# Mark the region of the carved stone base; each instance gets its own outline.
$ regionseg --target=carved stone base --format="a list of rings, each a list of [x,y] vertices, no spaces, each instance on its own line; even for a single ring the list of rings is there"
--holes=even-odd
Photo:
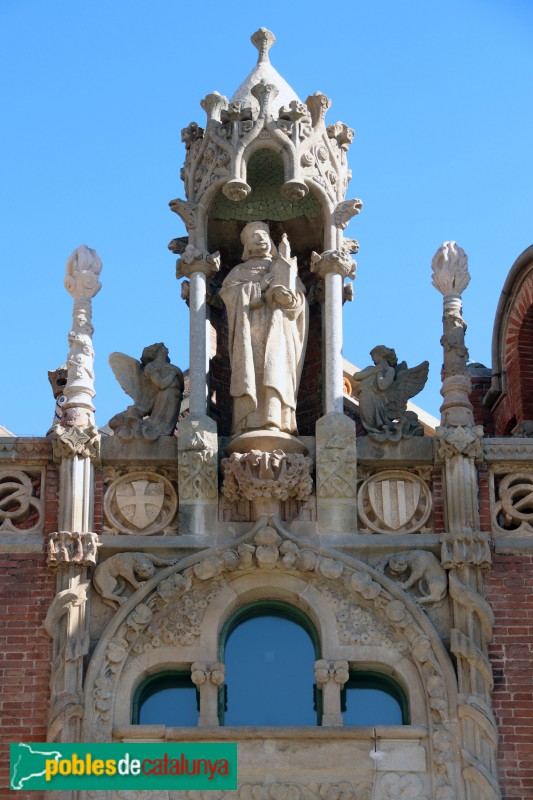
[[[281,450],[285,453],[297,453],[306,455],[308,451],[306,447],[300,439],[290,434],[282,432],[278,430],[256,430],[249,431],[234,437],[226,446],[226,453],[229,455],[236,452],[241,453],[247,453],[253,450],[259,450],[263,452],[272,452],[276,450]]]

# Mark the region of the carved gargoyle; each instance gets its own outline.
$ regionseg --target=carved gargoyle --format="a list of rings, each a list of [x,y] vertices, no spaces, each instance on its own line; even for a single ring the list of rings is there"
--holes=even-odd
[[[359,400],[359,411],[362,425],[371,437],[378,441],[399,441],[402,437],[423,436],[424,430],[415,412],[406,410],[408,400],[422,390],[427,380],[429,364],[426,360],[414,368],[408,368],[405,360],[399,364],[394,350],[379,344],[369,353],[375,364],[355,373],[352,378],[355,384],[353,390]]]
[[[412,550],[385,556],[377,565],[376,569],[399,583],[399,587],[407,591],[412,588],[417,588],[419,595],[414,598],[420,606],[437,604],[442,602],[446,596],[448,583],[446,572],[437,559],[431,552],[422,550]]]
[[[173,434],[179,415],[184,384],[183,374],[179,368],[171,364],[168,355],[168,350],[163,343],[157,343],[144,348],[140,361],[122,353],[114,352],[109,357],[109,362],[115,376],[124,391],[132,397],[134,404],[112,418],[109,425],[116,435],[124,439],[139,438],[154,440],[160,436]]]

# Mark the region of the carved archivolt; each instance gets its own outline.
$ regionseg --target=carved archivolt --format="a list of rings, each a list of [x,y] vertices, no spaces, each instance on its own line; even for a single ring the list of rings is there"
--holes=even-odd
[[[305,597],[313,617],[320,621],[333,614],[337,630],[322,630],[323,646],[326,650],[356,643],[363,661],[365,648],[370,647],[366,660],[375,661],[376,652],[390,650],[390,663],[408,660],[426,688],[426,704],[433,755],[433,781],[443,797],[455,798],[456,767],[460,762],[455,733],[449,722],[456,718],[453,670],[438,635],[427,618],[413,602],[385,579],[370,567],[348,556],[333,551],[328,554],[292,540],[276,522],[277,530],[266,524],[236,541],[221,552],[212,551],[185,559],[178,565],[162,570],[137,591],[115,614],[96,649],[87,673],[85,699],[84,740],[109,741],[112,735],[115,699],[126,667],[129,680],[133,680],[135,659],[153,666],[156,662],[154,651],[161,647],[160,663],[166,663],[170,656],[175,663],[211,662],[216,651],[216,634],[236,604],[247,601],[237,593],[253,591],[254,600],[261,596],[260,587],[264,582],[266,595],[272,596],[273,585],[286,586],[290,597],[298,585],[298,596]],[[387,774],[379,777],[380,797],[426,797],[418,777]],[[323,652],[325,657],[337,658],[334,653]],[[363,798],[364,794],[348,795]]]
[[[493,521],[496,528],[508,532],[533,534],[533,472],[513,472],[502,478],[497,489],[497,500],[493,509]]]
[[[177,494],[170,480],[160,474],[144,471],[139,471],[126,474],[112,481],[105,494],[104,503],[105,522],[107,529],[128,534],[142,533],[144,535],[176,530],[176,514],[178,506]]]
[[[33,533],[42,530],[44,506],[41,496],[41,490],[44,485],[44,469],[29,469],[24,471],[9,469],[0,469],[0,532],[16,532]]]
[[[428,531],[426,526],[432,511],[432,497],[428,485],[414,473],[400,470],[388,470],[377,473],[363,482],[358,493],[358,509],[360,520],[360,530],[381,533],[399,532],[410,533]]]

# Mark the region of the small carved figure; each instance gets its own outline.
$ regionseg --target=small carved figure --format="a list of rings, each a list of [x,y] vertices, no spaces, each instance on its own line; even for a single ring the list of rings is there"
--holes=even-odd
[[[513,428],[511,432],[511,436],[518,438],[533,438],[533,420],[525,420],[520,422]]]
[[[166,346],[162,343],[157,343],[144,348],[140,362],[134,358],[119,352],[112,353],[109,358],[109,362],[115,376],[124,391],[132,397],[134,404],[112,418],[109,424],[118,436],[124,439],[144,437],[149,440],[154,440],[163,435],[172,435],[178,419],[184,385],[183,374],[179,368],[171,364]]]
[[[296,402],[306,345],[308,324],[308,310],[304,287],[297,274],[296,260],[291,258],[288,240],[284,234],[279,252],[270,238],[268,224],[258,221],[247,223],[240,236],[244,246],[243,263],[233,268],[225,279],[219,294],[227,308],[231,370],[230,392],[233,398],[233,434],[262,429],[278,430],[291,434],[296,432]]]
[[[424,430],[415,412],[406,410],[408,400],[422,390],[427,380],[429,364],[426,360],[415,367],[408,369],[405,360],[399,364],[394,350],[379,344],[369,353],[375,364],[355,373],[352,378],[355,384],[353,391],[358,394],[360,418],[363,426],[372,438],[378,441],[399,441],[402,437],[423,436]]]
[[[408,573],[407,578],[402,582],[398,583],[399,587],[406,590],[416,586],[421,596],[414,599],[420,605],[426,605],[439,603],[445,598],[447,590],[447,576],[446,572],[437,559],[431,552],[420,550],[412,550],[401,553],[386,556],[377,564],[376,569],[384,574],[387,569],[392,579],[396,580]]]
[[[124,581],[128,583],[136,590],[140,588],[142,583],[154,576],[157,566],[168,566],[175,564],[177,560],[162,559],[150,554],[138,552],[126,552],[114,555],[99,564],[94,572],[93,583],[95,588],[101,596],[104,603],[114,608],[126,602],[127,598],[117,593],[117,589],[122,592],[126,587]]]

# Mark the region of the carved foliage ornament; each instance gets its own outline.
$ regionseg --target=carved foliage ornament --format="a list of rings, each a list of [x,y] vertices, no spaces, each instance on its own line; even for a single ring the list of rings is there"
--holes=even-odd
[[[280,449],[268,454],[258,450],[253,450],[247,454],[233,453],[229,458],[221,460],[224,477],[222,492],[232,503],[243,499],[252,500],[258,497],[268,497],[284,500],[291,498],[303,501],[308,499],[312,491],[312,481],[311,477],[312,459],[300,454],[286,454]]]
[[[0,469],[0,533],[9,532],[16,532],[33,533],[42,529],[43,523],[44,504],[41,498],[41,488],[43,484],[44,471],[39,469],[26,472],[8,469]]]
[[[175,518],[178,506],[178,500],[176,492],[170,481],[162,475],[146,471],[139,471],[126,474],[113,481],[107,489],[104,499],[105,523],[108,529],[124,534],[154,534],[163,532],[176,531],[176,522]]]
[[[436,435],[435,440],[437,448],[437,454],[440,459],[450,458],[457,455],[462,455],[466,457],[478,459],[482,458],[483,454],[482,444],[483,430],[482,426],[468,427],[457,426],[453,427],[438,426],[436,429]]]
[[[358,511],[361,523],[360,529],[378,533],[401,532],[405,533],[426,532],[431,529],[427,524],[432,511],[432,499],[430,489],[424,481],[413,473],[399,470],[382,471],[363,482],[358,493]]]

